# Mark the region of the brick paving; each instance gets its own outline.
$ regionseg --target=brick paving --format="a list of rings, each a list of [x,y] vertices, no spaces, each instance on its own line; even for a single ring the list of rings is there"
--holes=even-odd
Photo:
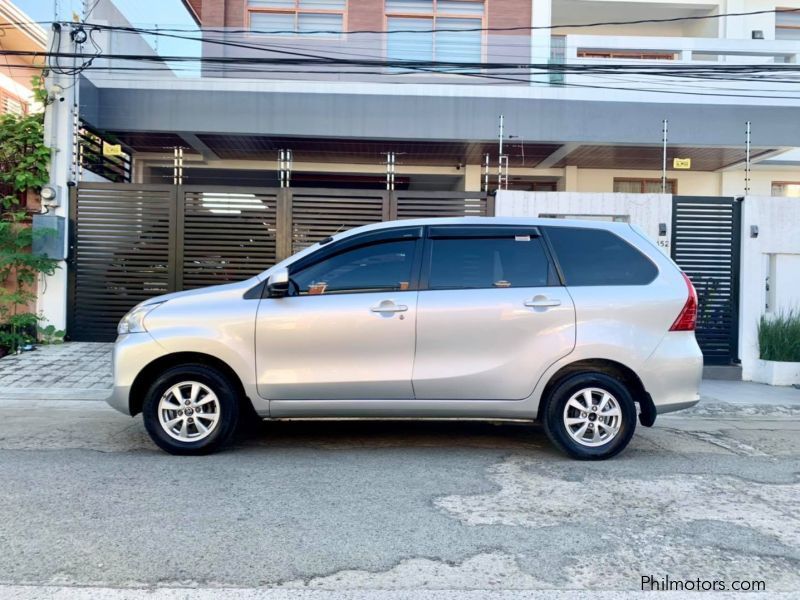
[[[78,399],[101,399],[108,395],[113,383],[111,368],[111,354],[113,343],[68,342],[63,344],[38,346],[36,350],[16,355],[10,355],[0,359],[0,398],[19,398],[28,397]]]

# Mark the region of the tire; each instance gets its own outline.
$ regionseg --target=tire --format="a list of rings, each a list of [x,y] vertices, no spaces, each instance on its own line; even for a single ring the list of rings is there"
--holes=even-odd
[[[626,448],[633,435],[636,427],[637,413],[635,403],[629,391],[622,382],[605,374],[594,372],[585,372],[572,375],[557,385],[546,400],[542,421],[547,435],[555,446],[573,458],[581,460],[601,460],[611,458]],[[593,408],[589,409],[589,398]]]
[[[212,453],[223,447],[230,439],[236,429],[240,414],[239,395],[236,387],[228,377],[216,369],[202,364],[186,364],[168,368],[152,384],[145,395],[142,411],[145,427],[152,440],[163,450],[173,455],[200,455]]]

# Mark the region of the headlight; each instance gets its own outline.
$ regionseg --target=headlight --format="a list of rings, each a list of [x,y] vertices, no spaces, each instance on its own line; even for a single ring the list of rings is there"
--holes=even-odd
[[[126,314],[119,323],[117,331],[119,335],[133,333],[145,332],[144,319],[152,310],[164,302],[153,303],[136,307]]]

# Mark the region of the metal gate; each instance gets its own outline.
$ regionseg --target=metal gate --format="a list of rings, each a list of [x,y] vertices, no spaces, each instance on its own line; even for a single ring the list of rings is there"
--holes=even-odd
[[[691,279],[697,291],[699,304],[696,337],[704,355],[705,363],[711,365],[726,365],[738,361],[738,313],[741,219],[741,202],[734,198],[674,196],[673,200],[671,257]]]
[[[339,231],[385,220],[445,216],[477,216],[494,214],[494,200],[481,193],[271,188],[247,188],[98,183],[85,183],[72,190],[70,210],[69,302],[67,332],[70,339],[78,341],[113,341],[119,319],[134,305],[158,294],[247,279],[301,249]]]

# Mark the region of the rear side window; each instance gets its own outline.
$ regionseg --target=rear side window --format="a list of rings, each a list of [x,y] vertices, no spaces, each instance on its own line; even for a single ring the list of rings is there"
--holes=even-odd
[[[546,286],[553,281],[550,264],[540,238],[528,236],[488,238],[475,237],[463,238],[441,238],[431,239],[431,258],[428,289],[466,289]]]
[[[653,281],[658,273],[657,267],[645,256],[631,245],[616,235],[606,230],[562,227],[548,227],[546,231],[564,275],[566,286],[644,285]]]

